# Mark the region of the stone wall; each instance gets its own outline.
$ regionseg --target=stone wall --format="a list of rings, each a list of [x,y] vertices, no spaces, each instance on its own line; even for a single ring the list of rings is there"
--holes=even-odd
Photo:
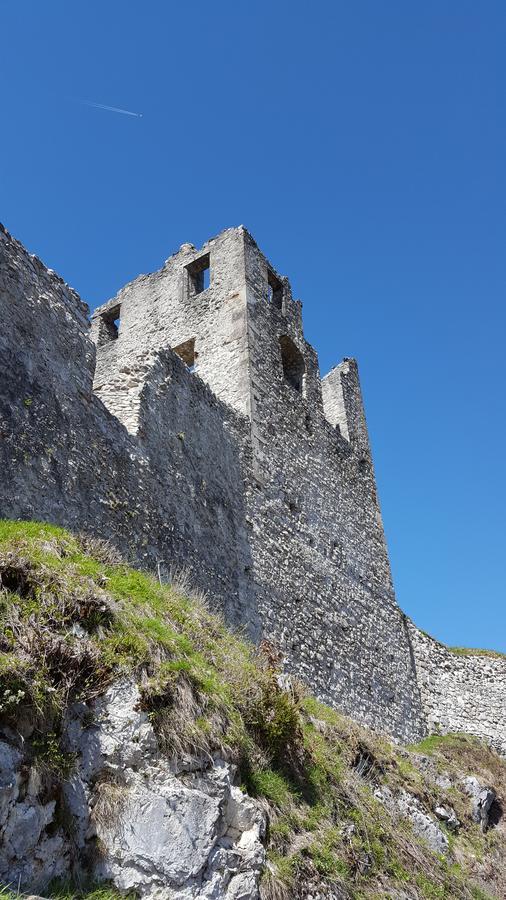
[[[475,735],[485,740],[502,754],[506,756],[506,657],[490,654],[468,651],[464,653],[452,651],[408,622],[409,632],[413,648],[418,680],[428,730],[432,733],[464,732]]]
[[[264,636],[279,647],[286,670],[303,678],[319,697],[365,723],[404,741],[416,741],[426,730],[410,635],[394,594],[357,371],[354,360],[345,360],[321,382],[316,352],[303,338],[301,305],[243,227],[225,231],[198,250],[186,243],[158,272],[138,278],[92,315],[92,344],[86,308],[75,293],[3,230],[0,234],[0,313],[4,324],[0,336],[0,516],[42,519],[107,538],[135,563],[149,569],[186,568],[194,584],[208,592],[211,604],[224,612],[227,622],[257,640]]]
[[[245,238],[252,404],[252,430],[256,479],[248,493],[247,508],[252,510],[251,546],[257,584],[259,609],[266,633],[273,636],[284,651],[288,669],[309,683],[318,696],[374,727],[382,728],[410,742],[422,734],[421,711],[409,644],[400,610],[396,605],[375,482],[356,364],[348,359],[338,369],[338,385],[349,441],[326,419],[317,355],[304,338],[300,303],[292,299],[286,279],[282,305],[266,301],[262,288],[269,265],[249,235]],[[285,370],[287,348],[291,348],[288,363],[299,353],[303,361],[304,377],[299,390]]]
[[[261,626],[254,636],[266,635],[280,647],[288,670],[304,678],[318,695],[371,725],[411,741],[422,734],[421,710],[410,650],[402,616],[395,601],[376,490],[356,364],[347,359],[327,377],[323,396],[316,351],[303,339],[302,304],[292,298],[289,280],[278,274],[243,227],[225,231],[198,250],[186,243],[158,272],[138,278],[92,314],[92,331],[97,344],[96,392],[130,432],[147,441],[161,464],[160,446],[161,410],[140,422],[139,405],[143,392],[142,366],[148,371],[151,353],[170,345],[185,358],[190,375],[199,375],[225,404],[250,421],[245,455],[252,466],[243,464],[247,541],[251,558],[241,577],[254,583],[255,609]],[[210,281],[192,294],[192,272],[209,264]],[[107,328],[113,315],[121,321],[115,334]],[[339,422],[331,416],[335,397],[339,408]]]
[[[245,422],[218,400],[200,379],[190,377],[183,362],[168,349],[131,362],[131,376],[141,385],[138,414],[141,435],[134,439],[92,391],[95,349],[90,339],[86,307],[67,286],[2,229],[0,233],[0,421],[0,517],[38,519],[109,538],[130,561],[155,571],[159,561],[165,574],[169,567],[189,570],[193,583],[209,594],[212,604],[224,610],[230,622],[259,634],[253,586],[242,577],[250,564],[250,553],[246,537],[243,478]]]

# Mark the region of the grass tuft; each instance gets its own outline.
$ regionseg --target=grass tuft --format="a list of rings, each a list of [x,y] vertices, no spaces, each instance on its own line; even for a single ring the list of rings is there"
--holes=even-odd
[[[268,816],[268,860],[261,886],[262,900],[298,900],[310,894],[361,900],[402,895],[403,890],[415,899],[484,900],[487,877],[495,897],[506,891],[500,863],[506,844],[499,830],[484,835],[471,821],[469,799],[462,789],[461,772],[471,772],[506,796],[505,763],[476,739],[463,735],[430,736],[413,748],[398,748],[319,702],[294,681],[288,691],[280,688],[276,651],[266,643],[258,650],[229,632],[219,617],[210,613],[203,594],[194,595],[184,575],[175,572],[169,585],[128,567],[106,543],[45,524],[0,521],[0,727],[24,733],[28,760],[59,797],[57,788],[71,774],[75,760],[61,748],[62,725],[69,705],[77,700],[89,705],[113,681],[126,674],[138,680],[142,706],[153,724],[162,751],[170,757],[211,759],[216,752],[237,763],[243,786],[261,803]],[[448,858],[438,857],[415,835],[409,821],[393,816],[374,794],[386,786],[393,792],[408,790],[431,815],[436,805],[451,803],[463,825],[460,833],[452,836]],[[93,812],[98,830],[108,829],[129,799],[123,783],[106,773],[94,785]],[[106,885],[80,889],[70,885],[53,885],[46,895],[64,900],[114,900],[119,895]],[[435,779],[441,770],[450,775],[453,786],[445,794]],[[12,888],[0,889],[0,898],[12,900]]]

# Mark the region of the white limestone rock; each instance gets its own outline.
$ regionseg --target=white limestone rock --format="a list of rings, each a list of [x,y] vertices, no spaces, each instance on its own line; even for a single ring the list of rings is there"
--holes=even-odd
[[[496,799],[496,793],[494,789],[482,786],[474,776],[468,776],[463,779],[463,786],[465,791],[472,800],[472,815],[473,821],[481,826],[481,830],[485,832],[489,825],[490,812],[493,804]]]
[[[425,810],[416,797],[403,790],[395,795],[388,787],[384,786],[374,791],[374,796],[392,812],[397,813],[411,821],[415,833],[426,841],[431,850],[443,854],[447,852],[449,844],[448,839],[437,823]]]
[[[156,900],[258,900],[258,883],[266,855],[262,842],[265,832],[265,817],[259,806],[233,785],[234,767],[222,759],[192,762],[185,771],[159,754],[156,737],[146,713],[140,709],[140,691],[133,681],[125,679],[111,686],[90,708],[76,704],[66,726],[66,749],[76,754],[77,766],[64,787],[65,802],[74,822],[74,840],[79,852],[92,849],[96,838],[100,839],[101,853],[96,859],[94,877],[110,880],[122,891],[135,891],[139,896]],[[28,890],[42,890],[51,878],[67,875],[71,864],[65,834],[54,825],[55,801],[41,802],[36,771],[22,775],[23,755],[5,742],[0,742],[0,881],[18,883]]]
[[[103,859],[97,867],[97,876],[112,880],[119,889],[162,900],[202,897],[211,900],[254,900],[258,895],[258,883],[265,856],[262,840],[265,829],[264,816],[255,804],[232,784],[234,768],[220,758],[203,764],[194,760],[190,768],[197,771],[181,772],[158,753],[156,737],[146,713],[140,711],[140,694],[136,683],[125,680],[112,686],[104,696],[94,704],[95,723],[86,729],[75,720],[68,731],[81,758],[77,782],[73,786],[74,798],[87,796],[91,814],[85,840],[96,833],[103,848]],[[106,821],[99,815],[101,790],[108,790],[108,779],[103,786],[100,778],[103,774],[121,777],[117,786],[117,807]]]

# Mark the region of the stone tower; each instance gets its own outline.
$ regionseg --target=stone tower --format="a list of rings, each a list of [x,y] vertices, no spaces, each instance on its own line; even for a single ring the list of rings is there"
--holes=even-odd
[[[348,361],[333,369],[321,382],[316,352],[304,338],[301,301],[293,300],[289,279],[279,276],[245,228],[241,226],[224,231],[198,250],[187,242],[155,273],[138,277],[92,314],[92,336],[98,348],[94,390],[131,431],[135,431],[135,399],[141,386],[137,375],[132,378],[132,363],[161,349],[171,348],[181,357],[191,372],[197,374],[208,384],[215,395],[251,421],[259,458],[265,443],[265,401],[294,404],[294,392],[302,399],[301,407],[317,418],[322,415],[348,440],[360,441],[367,454],[368,441],[355,366]],[[130,404],[125,404],[124,393],[131,391]]]
[[[300,303],[292,299],[288,281],[280,277],[243,228],[228,230],[197,250],[186,244],[155,274],[140,277],[93,314],[91,334],[87,308],[76,293],[0,225],[0,516],[50,522],[109,540],[127,560],[149,571],[182,567],[229,623],[257,640],[264,636],[278,647],[286,670],[304,680],[318,697],[358,719],[403,741],[415,741],[429,729],[476,733],[505,753],[504,699],[506,664],[502,657],[456,655],[406,621],[395,600],[376,489],[356,364],[347,358],[320,381],[316,354],[303,337]]]
[[[393,733],[415,736],[420,730],[419,698],[404,619],[395,601],[374,476],[356,364],[348,358],[321,380],[316,352],[304,338],[301,302],[293,299],[288,279],[279,275],[243,226],[225,231],[198,250],[186,243],[155,273],[137,278],[92,315],[92,330],[98,348],[94,391],[132,433],[141,436],[151,428],[140,416],[145,381],[158,352],[170,349],[183,359],[190,376],[198,376],[244,423],[246,439],[242,450],[248,550],[251,556],[243,585],[248,592],[253,581],[256,615],[248,617],[248,628],[253,638],[269,637],[281,648],[287,669],[306,679],[321,698],[358,713],[368,723],[377,725],[380,708],[382,725]]]

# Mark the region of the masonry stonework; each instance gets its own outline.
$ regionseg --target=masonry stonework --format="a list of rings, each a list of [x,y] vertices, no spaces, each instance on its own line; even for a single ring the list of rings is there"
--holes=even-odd
[[[0,232],[0,306],[4,326],[0,336],[0,455],[0,516],[42,519],[105,537],[133,562],[149,569],[184,568],[230,623],[257,641],[265,637],[279,648],[286,670],[301,677],[321,699],[402,741],[416,741],[433,721],[435,680],[427,673],[437,667],[438,654],[422,645],[395,601],[356,364],[348,358],[321,380],[316,352],[304,339],[300,302],[292,298],[289,282],[275,271],[244,227],[224,231],[198,250],[186,243],[155,273],[139,277],[93,313],[90,329],[85,305],[67,285],[4,231]],[[506,733],[504,712],[484,668],[470,666],[467,675],[476,680],[483,707],[460,721],[463,728],[500,743]],[[492,723],[481,724],[488,695],[495,697]]]
[[[484,739],[500,753],[506,756],[506,657],[477,651],[452,650],[419,629],[412,622],[407,623],[414,652],[418,679],[428,730],[433,733],[465,732]]]

